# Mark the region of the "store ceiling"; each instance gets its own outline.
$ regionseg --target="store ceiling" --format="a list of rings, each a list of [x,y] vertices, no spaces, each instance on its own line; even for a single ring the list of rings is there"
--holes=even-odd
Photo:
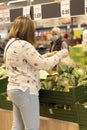
[[[53,2],[55,0],[0,0],[0,7],[14,8],[17,7],[30,5],[31,4],[32,5],[44,3]],[[11,3],[8,5],[9,2],[13,2],[15,3]]]

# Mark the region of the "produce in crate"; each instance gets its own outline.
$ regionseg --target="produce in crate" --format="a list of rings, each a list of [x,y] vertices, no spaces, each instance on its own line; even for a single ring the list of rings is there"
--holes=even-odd
[[[65,58],[60,61],[57,66],[56,70],[58,73],[65,72],[66,72],[66,71],[70,73],[72,70],[72,69],[76,67],[76,65],[74,61],[69,57],[71,56],[69,56]]]
[[[87,85],[87,66],[81,67],[80,68],[76,66],[74,62],[69,58],[68,58],[69,60],[67,61],[67,57],[66,59],[60,62],[57,67],[56,72],[57,73],[53,73],[51,72],[52,74],[47,75],[47,78],[45,79],[41,79],[40,84],[41,82],[41,87],[42,89],[53,90],[60,91],[69,92],[70,88],[77,87],[84,85]]]

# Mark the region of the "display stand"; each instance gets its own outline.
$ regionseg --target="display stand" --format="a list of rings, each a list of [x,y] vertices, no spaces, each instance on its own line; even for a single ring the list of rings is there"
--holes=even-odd
[[[42,117],[40,117],[40,129],[38,130],[79,130],[79,125],[75,123],[63,121],[53,119]],[[11,111],[0,109],[0,130],[11,130],[12,120],[12,111]]]

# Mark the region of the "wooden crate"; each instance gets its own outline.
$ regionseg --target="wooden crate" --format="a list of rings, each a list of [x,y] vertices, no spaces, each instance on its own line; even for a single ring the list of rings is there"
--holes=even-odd
[[[49,103],[58,103],[72,105],[79,101],[82,102],[87,99],[87,86],[78,86],[80,87],[71,88],[69,92],[54,91],[50,90],[41,89],[39,92],[39,94],[40,102]]]
[[[66,121],[73,122],[77,123],[78,121],[77,113],[75,104],[74,106],[68,106],[67,104],[67,106],[63,104],[50,104],[52,103],[48,104],[49,103],[45,104],[47,103],[43,104],[45,103],[40,103],[40,114],[41,116],[55,119]]]
[[[6,78],[0,79],[0,94],[2,94],[6,92],[7,91],[7,87],[8,79],[6,76]]]
[[[86,108],[83,104],[79,103],[80,104],[75,104],[77,105],[77,109],[78,119],[78,124],[82,126],[86,126],[86,130],[87,130],[87,106]]]

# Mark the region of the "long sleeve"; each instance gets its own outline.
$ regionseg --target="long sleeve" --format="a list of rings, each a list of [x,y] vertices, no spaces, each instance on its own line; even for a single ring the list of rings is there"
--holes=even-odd
[[[50,69],[56,65],[62,57],[68,56],[66,51],[61,51],[50,57],[46,58],[42,55],[40,55],[36,49],[31,44],[26,41],[22,40],[16,40],[9,48],[6,54],[6,71],[8,75],[9,79],[8,78],[8,83],[7,90],[16,89],[21,89],[22,91],[26,91],[28,87],[31,95],[32,94],[38,95],[38,91],[40,87],[40,79],[39,70],[46,70]],[[12,40],[14,40],[13,38]],[[9,42],[11,42],[10,40]]]
[[[37,70],[44,70],[53,68],[59,61],[61,58],[61,52],[59,52],[54,55],[50,57],[46,58],[39,54],[36,49],[32,46],[30,46],[27,44],[26,43],[25,49],[23,55],[24,53],[24,59],[27,60],[28,63]]]

